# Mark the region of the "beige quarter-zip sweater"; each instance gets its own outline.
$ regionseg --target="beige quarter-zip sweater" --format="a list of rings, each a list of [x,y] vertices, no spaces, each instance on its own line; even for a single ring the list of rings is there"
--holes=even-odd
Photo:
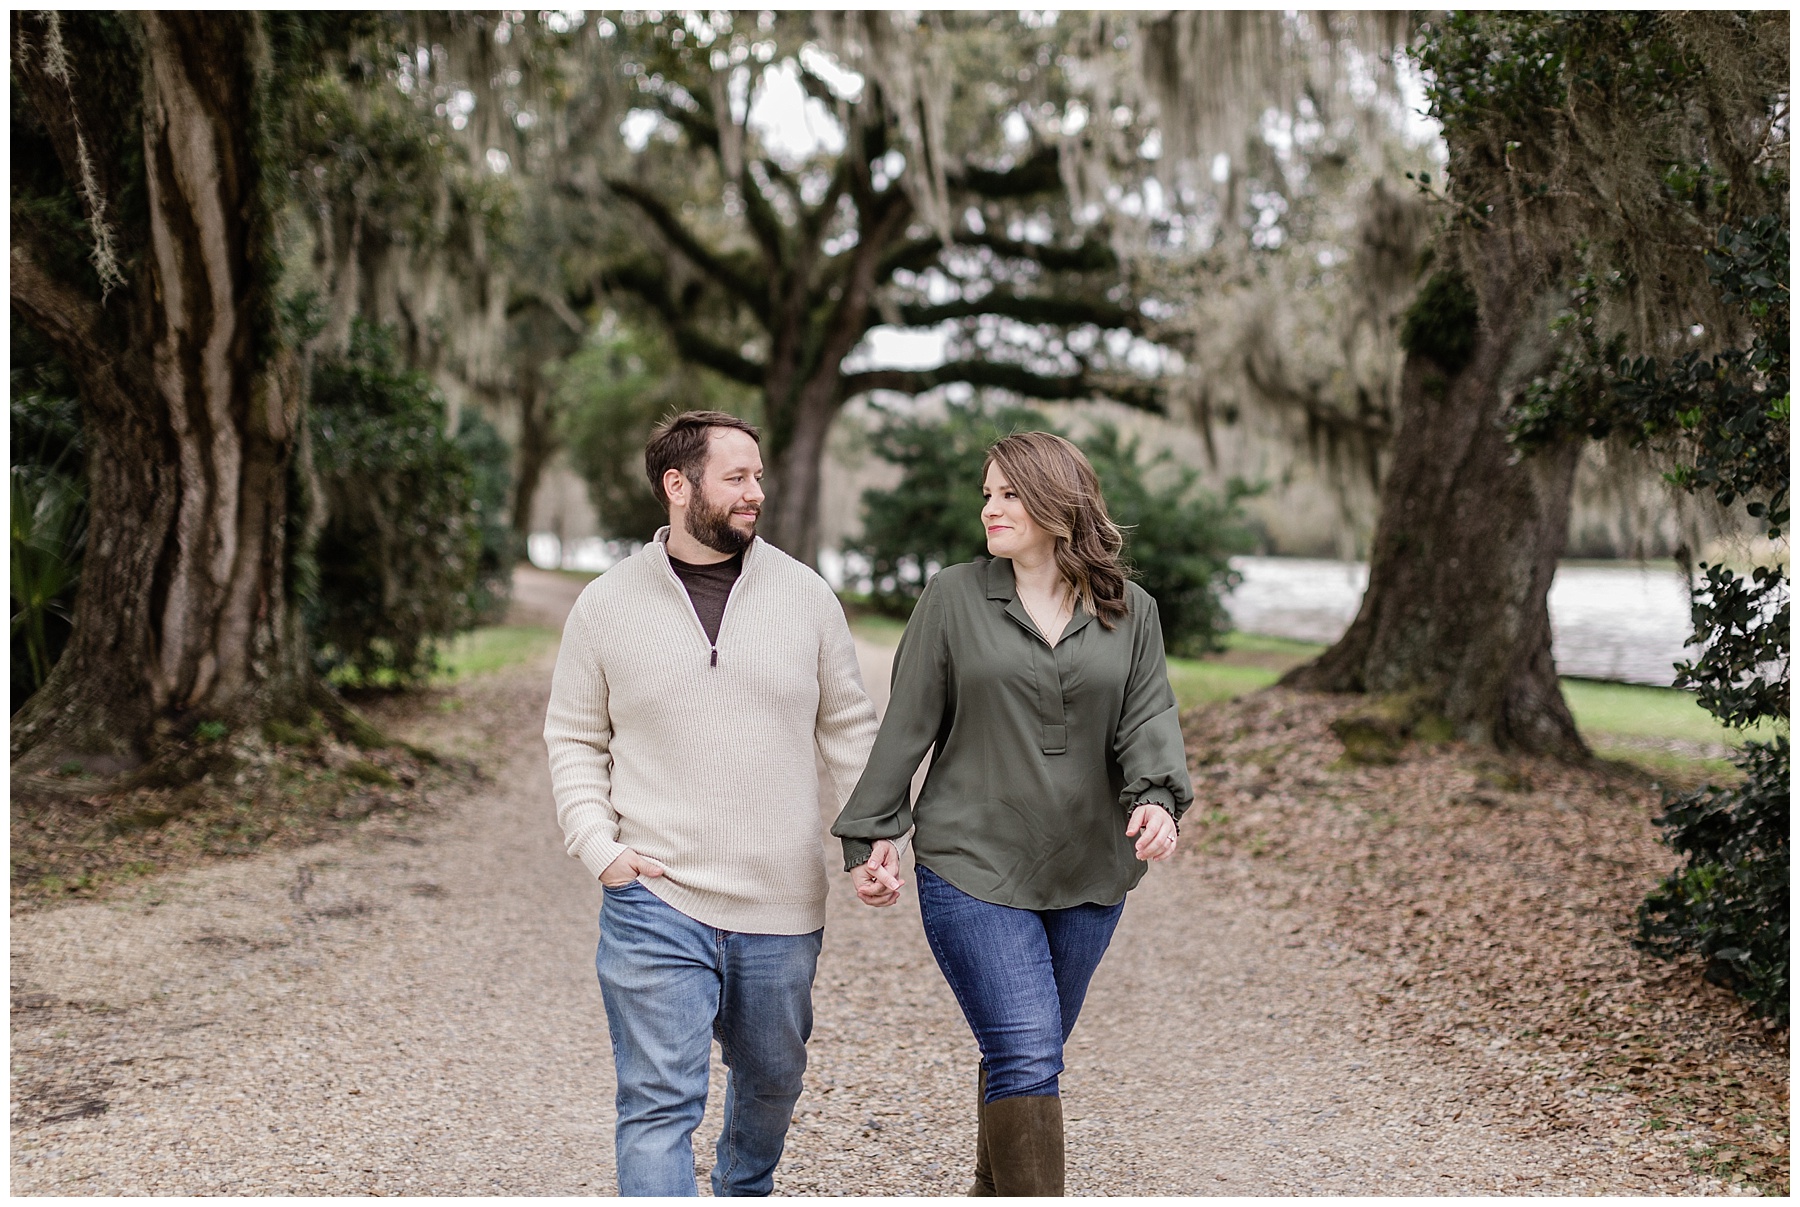
[[[727,601],[716,644],[709,642],[689,598],[667,559],[664,528],[644,549],[612,567],[582,591],[565,627],[544,728],[557,812],[568,850],[596,876],[628,849],[661,861],[668,874],[640,881],[672,907],[707,925],[747,933],[804,934],[823,927],[827,889],[815,750],[828,770],[839,807],[861,774],[877,729],[876,715],[862,684],[851,633],[836,597],[817,573],[759,538],[746,550],[743,569]]]

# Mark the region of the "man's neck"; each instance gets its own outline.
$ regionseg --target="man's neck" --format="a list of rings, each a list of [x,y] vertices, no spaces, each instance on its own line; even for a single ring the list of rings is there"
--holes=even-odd
[[[669,533],[665,543],[665,551],[670,558],[692,565],[710,565],[724,562],[737,555],[716,550],[696,539],[686,528],[684,516],[678,513],[671,513]]]

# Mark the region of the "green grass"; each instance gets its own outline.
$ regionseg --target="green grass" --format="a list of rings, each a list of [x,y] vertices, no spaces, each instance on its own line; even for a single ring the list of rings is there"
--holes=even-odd
[[[492,672],[537,656],[555,644],[559,635],[555,628],[516,626],[491,626],[473,630],[459,635],[445,647],[440,658],[440,668],[431,681],[440,686],[465,678]]]
[[[1705,780],[1717,783],[1735,782],[1741,778],[1741,772],[1727,759],[1690,757],[1686,755],[1607,742],[1608,735],[1583,732],[1595,756],[1609,761],[1629,763],[1654,774],[1665,775],[1678,784],[1690,784]]]
[[[1309,660],[1323,651],[1325,647],[1314,643],[1279,637],[1233,631],[1225,636],[1226,653],[1269,654],[1291,657],[1298,661]]]
[[[1197,705],[1230,700],[1273,684],[1281,673],[1268,667],[1233,665],[1205,660],[1169,658],[1167,662],[1170,682],[1182,711]]]
[[[1702,708],[1691,693],[1673,689],[1583,680],[1563,679],[1562,686],[1566,701],[1584,733],[1625,737],[1674,739],[1732,745],[1749,738],[1769,741],[1778,731],[1775,725],[1767,722],[1743,733],[1732,733]]]

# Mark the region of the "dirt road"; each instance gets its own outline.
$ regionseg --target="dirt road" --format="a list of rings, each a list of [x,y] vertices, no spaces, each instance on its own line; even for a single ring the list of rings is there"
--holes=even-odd
[[[16,1194],[612,1194],[612,1065],[592,962],[599,889],[560,848],[540,733],[551,663],[548,657],[471,682],[408,737],[480,759],[490,778],[429,816],[366,830],[347,840],[146,880],[134,895],[21,917],[12,926],[14,1111],[11,1190]],[[1420,1047],[1380,1040],[1354,989],[1365,968],[1245,862],[1189,855],[1155,868],[1132,897],[1072,1042],[1065,1084],[1071,1194],[1452,1194],[1695,1191],[1637,1175],[1626,1154],[1563,1139],[1514,1139],[1464,1080]],[[941,1194],[965,1189],[973,1138],[974,1046],[926,949],[910,894],[893,910],[866,910],[834,875],[808,1080],[775,1189],[784,1194]],[[529,572],[521,576],[519,620],[555,621],[580,584]],[[887,651],[864,649],[864,676],[884,695]],[[717,1095],[696,1145],[704,1173],[717,1127]]]

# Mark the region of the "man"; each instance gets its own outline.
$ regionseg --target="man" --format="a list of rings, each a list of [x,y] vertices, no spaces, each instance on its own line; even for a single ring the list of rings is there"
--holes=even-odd
[[[811,987],[821,942],[827,892],[815,752],[824,759],[840,804],[859,776],[876,732],[876,714],[863,689],[851,635],[835,594],[814,571],[754,536],[763,497],[757,429],[720,412],[689,412],[663,421],[646,446],[646,472],[671,521],[643,548],[585,588],[565,627],[545,727],[557,812],[568,847],[603,884],[597,965],[618,1073],[616,1151],[620,1195],[696,1195],[692,1135],[705,1109],[711,1040],[718,1039],[729,1074],[712,1188],[715,1195],[768,1195],[802,1081],[811,1026]]]

